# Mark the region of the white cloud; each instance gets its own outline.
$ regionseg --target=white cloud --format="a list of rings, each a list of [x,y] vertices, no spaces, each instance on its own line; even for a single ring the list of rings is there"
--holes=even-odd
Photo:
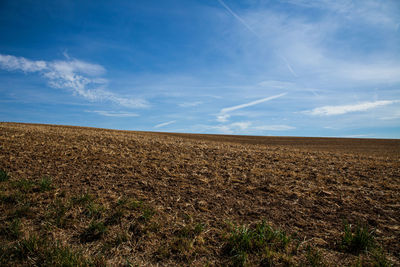
[[[120,96],[107,90],[106,89],[107,80],[99,76],[105,73],[105,70],[103,66],[86,62],[80,60],[67,58],[67,61],[53,61],[49,62],[43,61],[34,61],[21,57],[17,57],[9,55],[4,55],[0,54],[0,68],[10,71],[21,70],[25,72],[38,72],[47,80],[49,85],[54,88],[67,89],[72,90],[73,93],[82,97],[90,101],[109,101],[125,107],[134,108],[142,108],[148,106],[147,102],[144,100]]]
[[[138,114],[129,112],[118,112],[108,111],[96,110],[94,111],[88,111],[86,112],[90,112],[98,114],[103,116],[112,117],[135,117],[139,116]]]
[[[304,113],[312,115],[326,116],[335,115],[340,115],[352,112],[365,111],[366,111],[370,109],[376,108],[380,106],[384,106],[392,104],[399,102],[400,101],[394,100],[382,100],[380,101],[371,102],[367,102],[356,104],[350,105],[328,106],[319,107],[309,111],[305,111]]]
[[[355,135],[345,135],[341,137],[348,138],[360,138],[371,137],[374,135],[368,134],[359,134]]]
[[[217,131],[217,133],[227,134],[231,134],[235,133],[232,129],[232,128],[227,125],[219,125],[215,126],[203,126],[201,127],[207,131],[211,130],[213,131]]]
[[[332,130],[336,130],[340,129],[340,128],[332,126],[325,126],[322,128]]]
[[[248,129],[251,125],[253,123],[249,122],[236,122],[229,125],[232,128],[239,128],[240,130],[244,130]]]
[[[161,123],[154,126],[154,128],[159,128],[164,127],[171,124],[175,123],[177,121],[169,121],[167,122]]]
[[[235,122],[225,126],[227,126],[230,130],[237,129],[241,131],[246,131],[246,130],[254,132],[265,131],[284,131],[296,129],[295,127],[286,125],[260,125],[252,126],[255,124],[249,121],[245,121],[247,122]]]
[[[178,105],[181,107],[185,107],[183,108],[189,107],[193,107],[201,105],[204,102],[198,101],[194,101],[196,102],[185,102]]]
[[[379,118],[382,120],[393,120],[400,119],[400,109],[399,111],[395,112],[390,115],[383,117]]]
[[[267,5],[259,4],[252,8],[246,9],[241,16],[261,37],[259,42],[255,42],[253,36],[249,36],[248,31],[242,31],[238,27],[232,32],[240,46],[247,48],[242,53],[242,64],[248,62],[254,65],[259,64],[261,71],[269,67],[269,76],[273,70],[277,70],[275,78],[282,74],[294,76],[293,80],[306,82],[314,88],[317,84],[352,87],[379,84],[396,83],[400,82],[400,66],[396,50],[397,38],[397,28],[400,22],[399,7],[395,1],[363,0],[357,1],[337,0],[339,1],[324,0],[318,1],[294,0],[289,2],[310,9],[317,8],[323,10],[314,10],[323,15],[312,20],[301,12],[294,12],[290,15],[286,12],[277,11]],[[376,33],[376,36],[366,40],[363,32]],[[348,34],[354,38],[343,37],[342,34]],[[232,51],[233,56],[237,55],[236,51]],[[284,68],[288,69],[287,73],[283,72]],[[263,63],[264,58],[270,59]]]
[[[229,114],[220,114],[218,115],[217,116],[217,121],[220,122],[227,122],[230,116]]]
[[[283,131],[296,129],[296,127],[285,125],[262,125],[264,126],[260,126],[254,127],[254,129],[264,131]]]
[[[283,96],[287,94],[286,93],[282,93],[282,94],[272,96],[264,98],[247,103],[239,105],[226,108],[223,108],[221,111],[221,113],[226,113],[240,109],[255,105],[272,100]]]
[[[100,75],[105,73],[105,69],[101,65],[89,63],[75,59],[71,59],[73,60],[65,61],[55,61],[50,63],[50,68],[55,69],[53,70],[60,73],[71,74],[78,72],[92,76],[95,76]]]
[[[216,120],[220,122],[227,122],[231,115],[227,113],[229,113],[233,111],[256,105],[261,103],[269,101],[283,96],[287,94],[286,93],[282,93],[282,94],[272,96],[260,99],[247,103],[235,106],[225,108],[221,109],[220,113],[218,115],[217,113],[217,118]]]
[[[258,125],[253,122],[249,121],[243,121],[239,122],[233,122],[235,123],[217,125],[213,126],[209,125],[197,125],[203,131],[208,131],[210,130],[225,134],[263,134],[267,131],[284,131],[296,129],[295,127],[286,125]]]
[[[40,71],[46,69],[47,65],[45,61],[34,61],[28,60],[22,57],[16,57],[9,55],[4,55],[0,54],[0,66],[1,68],[9,71],[20,70],[24,71],[25,72],[35,72]]]

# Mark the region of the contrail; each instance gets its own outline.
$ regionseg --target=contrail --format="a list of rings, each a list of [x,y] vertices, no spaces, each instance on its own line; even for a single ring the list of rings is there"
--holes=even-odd
[[[275,99],[283,96],[287,94],[288,93],[284,93],[277,95],[268,97],[254,101],[247,103],[231,107],[225,108],[221,110],[221,113],[225,113],[240,109],[258,104],[269,101],[273,99]]]
[[[257,32],[254,31],[243,19],[230,9],[231,8],[227,5],[225,3],[223,0],[218,0],[219,3],[233,16],[241,23],[250,31],[255,35],[260,38],[260,37]]]
[[[170,122],[166,122],[155,125],[154,128],[159,128],[172,124],[176,122],[177,121],[168,121]]]
[[[238,15],[222,0],[218,0],[219,3],[233,16],[243,25],[258,38],[261,39],[261,36],[248,24]],[[293,76],[297,78],[298,76],[293,69],[285,57],[281,56],[276,52],[275,53],[282,58],[285,62],[288,69],[292,74]]]
[[[293,75],[294,77],[298,77],[298,76],[293,69],[286,58],[283,56],[280,57],[285,61],[286,65],[289,70]]]

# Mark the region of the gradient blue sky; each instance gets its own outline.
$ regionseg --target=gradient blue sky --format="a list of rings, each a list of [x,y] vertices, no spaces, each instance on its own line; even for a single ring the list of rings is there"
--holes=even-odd
[[[400,0],[320,1],[295,0],[267,1],[258,0],[238,1],[229,0],[89,1],[2,1],[0,3],[0,121],[30,122],[87,126],[133,130],[295,136],[319,136],[400,138]]]

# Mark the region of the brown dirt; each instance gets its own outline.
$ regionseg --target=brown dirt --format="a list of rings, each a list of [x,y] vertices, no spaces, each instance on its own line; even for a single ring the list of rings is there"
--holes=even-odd
[[[226,264],[227,260],[221,253],[224,240],[223,234],[227,222],[250,224],[264,219],[272,225],[291,234],[297,233],[304,244],[309,243],[321,250],[328,265],[341,265],[353,262],[356,256],[341,251],[336,247],[341,238],[344,219],[353,222],[362,221],[376,229],[377,239],[387,252],[390,259],[397,265],[400,260],[400,140],[231,136],[136,132],[77,127],[8,123],[0,123],[0,168],[7,170],[12,178],[39,179],[44,176],[51,177],[57,190],[54,194],[49,194],[40,201],[34,215],[24,221],[24,228],[39,232],[43,221],[41,206],[47,204],[62,191],[71,196],[86,192],[96,197],[96,201],[111,209],[113,204],[123,197],[141,200],[154,208],[156,212],[154,220],[158,229],[140,240],[126,242],[101,254],[108,264],[123,264],[126,260],[143,265],[171,265],[180,264],[188,258],[169,257],[164,259],[156,256],[161,246],[170,242],[177,230],[184,226],[199,222],[207,225],[196,250],[189,257],[192,265],[203,266],[207,263],[217,265]],[[87,255],[99,256],[103,240],[83,244],[75,237],[89,222],[76,217],[76,225],[64,228],[54,228],[51,235],[74,248],[84,250]],[[121,225],[112,228],[105,240],[126,226],[131,217],[125,216]],[[3,204],[0,211],[5,213]]]

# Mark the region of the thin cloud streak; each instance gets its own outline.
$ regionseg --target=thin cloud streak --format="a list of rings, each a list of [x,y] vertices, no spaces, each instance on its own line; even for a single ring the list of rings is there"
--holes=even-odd
[[[296,127],[285,125],[264,125],[262,126],[258,126],[253,129],[259,130],[266,131],[283,131],[296,129]]]
[[[297,73],[293,70],[292,66],[291,66],[286,58],[287,57],[282,56],[281,57],[285,62],[288,69],[292,74],[293,76],[297,78],[298,77]]]
[[[210,130],[225,134],[265,134],[265,132],[276,131],[287,131],[292,130],[297,128],[292,126],[286,125],[260,125],[258,124],[254,125],[254,123],[250,121],[242,121],[240,122],[236,122],[227,124],[215,125],[197,125],[197,129],[201,129],[200,132],[206,132]]]
[[[148,106],[148,104],[145,100],[123,97],[106,90],[106,85],[108,81],[100,76],[105,73],[104,67],[100,65],[90,63],[75,59],[69,59],[66,61],[54,61],[48,62],[40,60],[41,61],[35,61],[27,59],[23,57],[17,57],[10,55],[4,55],[0,54],[0,68],[9,71],[16,71],[20,70],[26,73],[33,73],[38,72],[45,78],[50,86],[55,88],[72,90],[73,93],[82,97],[90,101],[109,101],[125,107],[134,108],[143,108]]]
[[[354,135],[345,135],[341,137],[348,138],[362,138],[371,137],[374,135],[368,134],[358,134]]]
[[[238,15],[222,0],[218,0],[219,3],[235,18],[251,32],[257,37],[260,39],[261,39],[261,37],[245,20]],[[275,54],[281,57],[284,61],[285,62],[288,69],[290,71],[293,76],[297,78],[298,76],[287,59],[283,56],[282,57],[279,53],[275,52]]]
[[[254,30],[245,20],[238,15],[222,0],[218,0],[219,3],[234,17],[251,32],[257,37],[260,39],[262,39],[261,35]],[[285,63],[287,68],[292,75],[296,78],[298,78],[299,77],[295,71],[294,70],[292,66],[289,62],[286,57],[285,57],[276,51],[274,53],[278,56],[282,58],[282,59]]]
[[[287,94],[288,93],[283,93],[281,94],[272,96],[264,98],[258,100],[243,104],[226,108],[223,108],[221,111],[222,114],[226,113],[240,109],[252,106],[265,102],[281,97]]]
[[[288,93],[283,93],[281,94],[264,98],[258,100],[243,104],[226,108],[221,109],[220,113],[218,114],[216,120],[219,122],[224,123],[222,122],[227,122],[231,115],[227,114],[230,112],[248,107],[255,105],[272,100],[283,96],[287,94]]]
[[[243,25],[251,32],[255,35],[260,38],[260,37],[257,32],[252,29],[243,19],[234,12],[231,9],[228,5],[227,6],[223,0],[218,0],[219,3],[234,17]]]
[[[117,112],[109,111],[96,110],[92,111],[85,111],[87,112],[96,113],[96,114],[108,117],[138,117],[139,115],[135,113],[125,112]]]
[[[400,102],[400,101],[396,100],[382,100],[380,101],[370,102],[366,102],[358,104],[352,105],[328,106],[319,107],[309,111],[304,111],[305,114],[321,116],[342,115],[347,113],[354,112],[367,111],[367,110],[396,103]]]
[[[154,128],[159,128],[164,127],[171,124],[175,123],[177,121],[173,120],[175,121],[171,121],[158,124],[153,127]]]

